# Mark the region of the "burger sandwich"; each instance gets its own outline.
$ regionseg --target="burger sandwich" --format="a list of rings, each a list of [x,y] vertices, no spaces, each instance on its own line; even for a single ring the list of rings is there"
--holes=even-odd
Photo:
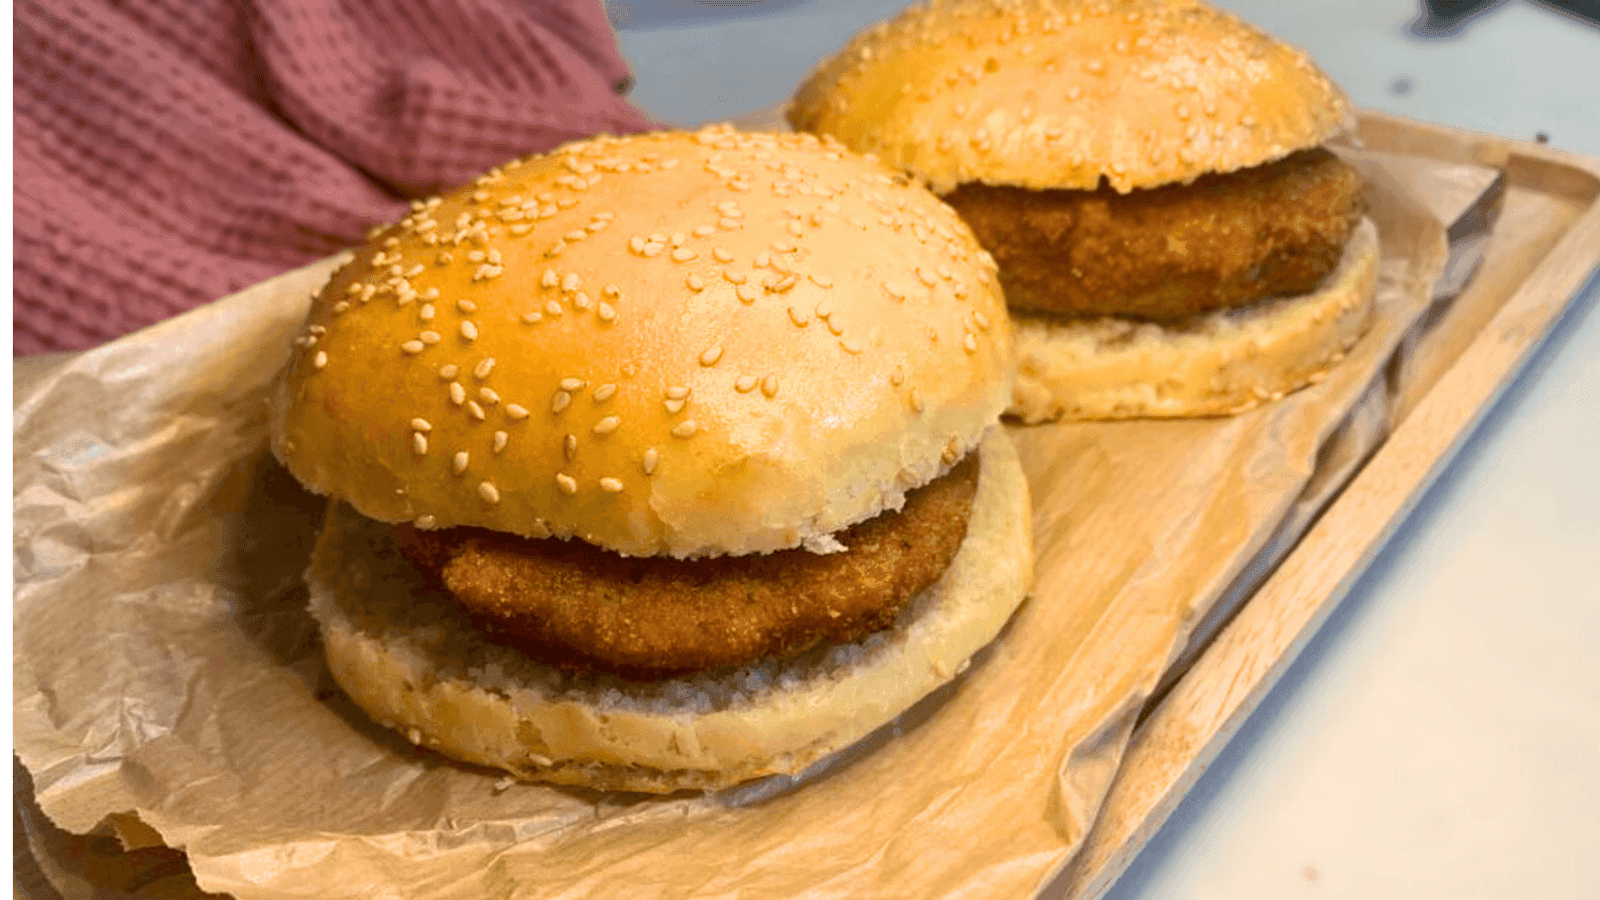
[[[760,135],[716,129],[581,141],[495,169],[460,191],[414,204],[409,216],[377,233],[316,297],[273,401],[272,450],[300,483],[331,500],[307,578],[331,673],[360,708],[422,747],[531,780],[634,792],[718,788],[768,774],[796,772],[886,723],[957,673],[1002,628],[1030,585],[1031,539],[1026,483],[998,419],[1011,396],[1015,346],[991,258],[952,211],[902,175],[811,135]]]
[[[797,93],[788,115],[796,129],[831,136],[921,180],[959,212],[999,263],[1001,284],[1016,320],[1020,370],[1011,412],[1026,421],[1233,414],[1321,379],[1369,325],[1379,249],[1356,170],[1321,145],[1353,124],[1348,99],[1304,54],[1234,17],[1192,0],[933,0],[863,33],[816,69]]]

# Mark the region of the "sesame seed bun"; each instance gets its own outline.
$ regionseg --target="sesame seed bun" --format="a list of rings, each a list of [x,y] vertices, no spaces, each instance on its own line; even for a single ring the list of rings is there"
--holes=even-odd
[[[509,771],[520,778],[603,789],[656,792],[720,788],[765,775],[793,773],[865,736],[959,673],[973,654],[996,636],[1032,584],[1031,524],[1026,480],[1008,438],[996,427],[981,444],[982,469],[964,544],[941,578],[912,601],[891,629],[847,645],[831,645],[792,659],[655,682],[566,674],[485,639],[467,624],[459,606],[432,593],[394,547],[391,531],[335,504],[315,553],[308,579],[330,669],[344,690],[377,720],[423,745],[460,759]]]
[[[622,554],[685,557],[766,552],[798,546],[828,550],[829,534],[901,504],[906,491],[930,481],[973,448],[1010,400],[1015,347],[991,260],[952,211],[900,174],[810,135],[754,135],[716,129],[582,141],[497,169],[461,191],[418,204],[403,222],[379,232],[317,297],[274,404],[273,450],[309,489],[343,500],[367,518],[434,528],[480,526],[530,537],[576,537]]]
[[[1206,4],[1181,0],[951,0],[920,4],[855,37],[841,52],[821,63],[799,89],[787,114],[795,129],[829,135],[912,175],[955,203],[956,188],[975,183],[1034,191],[1091,191],[1108,185],[1116,194],[1194,182],[1203,176],[1252,169],[1318,146],[1354,126],[1350,101],[1300,50]],[[1137,320],[1119,295],[1094,298],[1108,311],[1090,319],[1034,312],[1015,313],[1022,368],[1010,414],[1030,423],[1067,419],[1227,415],[1311,383],[1363,333],[1370,319],[1379,246],[1370,221],[1357,226],[1358,194],[1329,251],[1351,234],[1339,267],[1308,295],[1244,297],[1236,309],[1191,314],[1188,319],[1158,324]],[[1113,196],[1082,213],[1098,223],[1139,219]],[[1106,267],[1146,266],[1149,247],[1128,242]],[[1154,266],[1171,285],[1181,284],[1195,260],[1167,258]],[[1066,251],[1030,261],[1036,271],[1048,271]],[[1270,246],[1272,235],[1242,233],[1236,240]],[[1061,265],[1062,283],[1084,274]],[[1274,222],[1288,234],[1306,223]],[[1188,224],[1213,229],[1202,213]],[[1331,266],[1336,253],[1328,251],[1317,265]],[[1019,209],[1016,220],[1035,224]]]
[[[788,115],[795,129],[828,135],[916,176],[941,195],[968,181],[1040,189],[1093,189],[1103,179],[1118,191],[1191,181],[1201,175],[1260,165],[1325,142],[1354,124],[1349,99],[1300,51],[1224,12],[1197,2],[1142,0],[1114,3],[1065,0],[952,0],[919,4],[858,36],[815,69],[796,94]]]

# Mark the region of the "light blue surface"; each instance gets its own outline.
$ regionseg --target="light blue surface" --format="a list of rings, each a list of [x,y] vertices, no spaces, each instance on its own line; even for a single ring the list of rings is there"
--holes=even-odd
[[[1526,373],[1516,381],[1341,607],[1109,895],[1115,899],[1220,897],[1597,897],[1600,889],[1589,870],[1600,851],[1600,462],[1600,282],[1591,281]],[[1360,106],[1527,141],[1544,132],[1552,146],[1600,157],[1600,32],[1530,2],[1510,2],[1488,12],[1450,39],[1419,40],[1407,30],[1419,7],[1403,0],[1238,0],[1219,4],[1306,49]],[[859,29],[908,5],[902,0],[777,0],[711,10],[690,0],[615,0],[632,10],[618,37],[639,78],[634,100],[664,121],[683,125],[733,116],[781,103],[814,63]]]

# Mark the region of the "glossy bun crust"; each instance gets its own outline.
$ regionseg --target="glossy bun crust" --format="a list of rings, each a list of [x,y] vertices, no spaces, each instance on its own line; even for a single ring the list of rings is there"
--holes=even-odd
[[[624,554],[688,557],[773,551],[798,546],[828,550],[829,534],[901,504],[906,491],[933,479],[973,448],[1010,400],[1016,351],[991,259],[953,212],[903,176],[812,135],[756,135],[714,129],[581,141],[492,171],[459,192],[414,205],[412,215],[377,234],[316,298],[274,405],[273,450],[304,485],[347,502],[366,517],[432,529],[468,524],[531,537],[575,537]]]
[[[941,195],[968,181],[1040,189],[1094,189],[1103,180],[1119,192],[1171,183],[1186,183],[1208,172],[1228,172],[1277,160],[1296,150],[1317,146],[1353,124],[1349,100],[1303,53],[1226,13],[1185,0],[950,0],[919,4],[854,38],[842,51],[820,64],[797,92],[788,116],[795,129],[829,135],[923,180]]]

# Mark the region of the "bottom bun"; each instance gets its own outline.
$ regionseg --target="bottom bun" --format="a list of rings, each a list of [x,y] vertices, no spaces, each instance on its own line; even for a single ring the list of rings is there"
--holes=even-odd
[[[1030,588],[1032,565],[1031,515],[1026,480],[1008,437],[997,427],[982,441],[979,483],[964,543],[942,578],[912,600],[891,629],[853,643],[815,649],[793,658],[656,682],[638,682],[605,675],[570,675],[483,639],[453,600],[430,588],[399,554],[387,526],[372,522],[335,502],[308,571],[312,612],[321,624],[328,666],[339,684],[370,716],[419,744],[458,759],[505,770],[521,778],[601,789],[655,792],[720,788],[765,775],[794,773],[867,735],[955,676],[971,656],[995,637]]]
[[[1338,266],[1313,293],[1265,301],[1245,308],[1215,311],[1172,326],[1109,317],[1077,321],[1014,313],[1019,357],[1019,373],[1009,414],[1031,424],[1061,419],[1076,420],[1233,415],[1320,380],[1366,330],[1371,319],[1379,253],[1377,228],[1370,219],[1363,219],[1353,232]]]

